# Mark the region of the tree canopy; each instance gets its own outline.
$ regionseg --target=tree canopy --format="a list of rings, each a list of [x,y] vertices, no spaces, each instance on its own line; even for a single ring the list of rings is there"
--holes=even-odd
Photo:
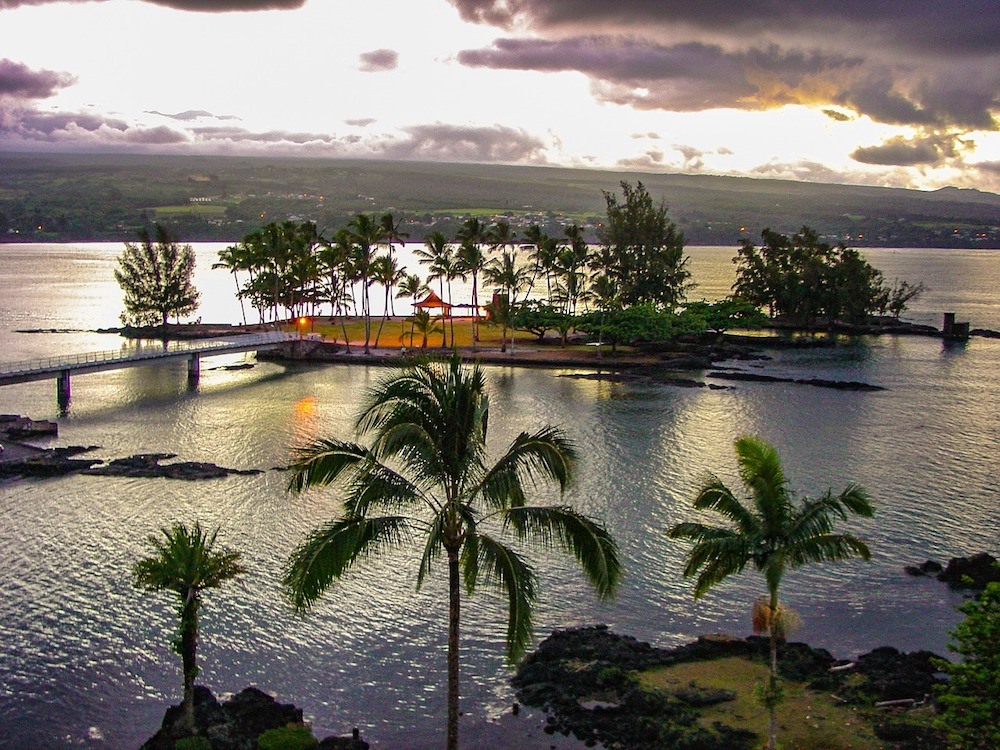
[[[137,231],[139,243],[126,243],[124,252],[118,257],[119,268],[115,270],[115,277],[124,292],[124,311],[121,317],[123,324],[142,326],[159,324],[165,326],[171,314],[176,318],[193,313],[197,308],[200,296],[192,282],[195,265],[195,255],[190,245],[179,245],[164,227],[158,224],[155,227],[155,242],[147,227]]]
[[[1000,747],[1000,583],[989,583],[976,599],[968,601],[958,609],[967,616],[952,633],[956,641],[948,647],[962,659],[956,663],[941,659],[936,665],[950,677],[948,683],[941,688],[937,696],[939,715],[936,725],[947,734],[949,746],[958,750],[983,750]]]
[[[690,276],[684,251],[684,236],[667,217],[667,206],[662,202],[657,206],[641,182],[634,187],[622,180],[623,201],[612,193],[604,192],[607,209],[606,223],[597,232],[603,249],[598,257],[599,267],[594,270],[609,277],[617,285],[619,300],[625,306],[646,303],[655,303],[671,307],[683,300]]]
[[[922,285],[913,286],[905,282],[897,282],[890,287],[886,284],[881,273],[865,260],[857,250],[841,244],[834,246],[821,241],[815,231],[805,226],[792,237],[764,229],[760,248],[749,240],[743,240],[734,259],[737,266],[737,278],[733,288],[737,297],[767,310],[772,317],[781,316],[798,323],[812,324],[819,319],[857,324],[866,323],[871,315],[890,313],[897,318],[908,302],[923,290]]]

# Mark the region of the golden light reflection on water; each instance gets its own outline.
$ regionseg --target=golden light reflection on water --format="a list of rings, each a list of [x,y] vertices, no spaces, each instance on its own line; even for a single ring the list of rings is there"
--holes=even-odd
[[[294,405],[292,415],[292,431],[295,446],[300,446],[314,441],[320,437],[318,399],[314,396],[310,395],[300,398]]]

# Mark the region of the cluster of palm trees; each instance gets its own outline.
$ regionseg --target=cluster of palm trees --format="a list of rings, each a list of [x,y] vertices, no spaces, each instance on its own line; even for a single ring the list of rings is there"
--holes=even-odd
[[[415,254],[426,270],[425,277],[407,271],[393,250],[410,236],[391,213],[357,215],[327,238],[312,222],[273,222],[245,236],[241,242],[221,250],[215,268],[225,268],[232,274],[246,324],[246,302],[256,309],[261,323],[315,314],[328,306],[331,316],[341,320],[343,335],[347,341],[346,319],[351,315],[365,319],[365,351],[378,344],[386,320],[395,313],[395,299],[407,299],[414,305],[434,284],[447,309],[453,308],[452,282],[471,282],[471,311],[473,319],[473,343],[478,342],[481,314],[485,308],[493,321],[502,325],[504,350],[512,309],[530,298],[539,298],[566,315],[575,315],[581,303],[606,304],[612,294],[606,254],[593,251],[584,238],[584,229],[575,223],[564,228],[562,238],[549,235],[536,224],[528,227],[520,239],[505,218],[488,224],[477,217],[467,218],[452,238],[432,230]],[[416,314],[411,322],[410,345],[416,332],[422,333],[425,347],[429,333],[442,333],[442,346],[447,346],[448,332],[427,314]],[[382,290],[382,317],[372,337],[372,291],[375,286]],[[488,304],[483,304],[481,292],[483,283],[495,290]],[[451,341],[454,346],[454,322],[451,318]]]
[[[389,375],[369,391],[354,426],[365,442],[325,438],[297,448],[288,487],[295,492],[318,486],[334,486],[341,495],[340,514],[312,532],[292,553],[284,569],[283,588],[295,610],[307,612],[329,587],[357,565],[371,564],[397,548],[414,545],[421,553],[415,576],[418,588],[439,562],[446,563],[448,584],[447,689],[447,748],[458,748],[459,686],[459,641],[462,595],[487,586],[507,599],[507,656],[512,663],[522,656],[531,639],[537,574],[524,555],[526,545],[561,548],[575,558],[600,598],[612,596],[623,574],[618,549],[606,527],[567,506],[528,503],[532,489],[551,482],[561,493],[573,481],[578,456],[564,432],[548,426],[518,435],[499,458],[491,461],[486,450],[490,410],[484,373],[478,366],[463,366],[455,355],[446,363],[423,362]],[[757,437],[740,437],[735,443],[740,477],[751,496],[744,502],[712,474],[695,497],[694,508],[719,514],[727,523],[719,527],[698,521],[676,524],[667,535],[692,542],[683,575],[696,577],[695,598],[751,565],[764,575],[768,596],[753,607],[754,629],[770,634],[770,681],[763,691],[764,705],[770,712],[769,748],[775,748],[775,710],[780,698],[777,668],[778,642],[788,628],[787,611],[779,604],[778,589],[786,571],[808,563],[870,556],[867,546],[853,535],[834,532],[835,523],[851,515],[872,516],[873,504],[863,489],[853,484],[837,495],[829,492],[817,499],[796,499],[788,486],[776,449]],[[243,572],[238,553],[213,548],[217,532],[206,533],[196,524],[192,530],[178,524],[149,540],[154,554],[135,566],[135,585],[154,591],[167,590],[179,595],[181,624],[178,648],[183,660],[185,718],[193,722],[193,687],[201,592]]]

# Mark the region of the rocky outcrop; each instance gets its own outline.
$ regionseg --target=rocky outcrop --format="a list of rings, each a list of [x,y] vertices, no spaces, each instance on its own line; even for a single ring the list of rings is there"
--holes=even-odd
[[[102,459],[92,458],[75,458],[75,456],[96,449],[96,446],[71,446],[49,449],[39,449],[32,446],[25,455],[17,459],[0,462],[0,477],[28,477],[43,478],[59,476],[82,471],[101,463]]]
[[[933,560],[928,560],[919,565],[907,565],[904,569],[907,574],[914,576],[934,575],[941,581],[956,589],[966,588],[981,591],[990,583],[1000,581],[1000,568],[997,564],[997,559],[987,553],[980,553],[969,557],[954,557],[945,565]]]
[[[207,739],[213,750],[257,750],[259,736],[270,729],[303,724],[303,711],[291,704],[280,704],[273,697],[254,687],[248,687],[221,705],[208,689],[202,686],[195,686],[195,733]],[[174,750],[176,741],[190,735],[181,725],[181,706],[167,708],[160,730],[142,746],[139,750]],[[318,747],[330,750],[368,750],[369,744],[357,737],[333,737],[323,740]]]
[[[944,570],[938,575],[938,579],[946,583],[953,588],[971,588],[977,590],[983,590],[988,583],[1000,581],[1000,569],[997,565],[997,559],[987,553],[981,553],[968,557],[957,557],[950,560]]]
[[[683,747],[705,750],[734,750],[756,746],[757,738],[749,732],[716,723],[709,729],[698,722],[700,708],[731,699],[727,690],[707,690],[690,686],[668,695],[642,689],[635,678],[638,672],[659,666],[732,657],[740,657],[768,663],[769,641],[762,637],[703,636],[693,642],[673,649],[661,649],[627,636],[613,634],[605,625],[554,632],[524,661],[512,681],[520,702],[545,709],[549,714],[546,732],[572,733],[581,740],[618,748]],[[779,670],[784,678],[807,683],[812,689],[833,692],[849,703],[868,706],[901,699],[924,700],[937,682],[930,652],[903,653],[891,648],[879,648],[851,663],[839,662],[827,651],[803,643],[779,644]]]
[[[881,391],[886,389],[882,387],[858,381],[841,381],[816,378],[789,378],[742,371],[716,370],[709,373],[709,377],[726,380],[739,381],[777,383],[789,383],[849,391]]]
[[[115,459],[103,466],[85,469],[82,473],[90,475],[147,478],[164,478],[188,480],[200,480],[226,477],[231,474],[246,475],[259,474],[261,470],[240,470],[222,467],[215,464],[204,462],[176,462],[168,464],[160,463],[166,460],[176,458],[176,454],[162,453],[153,453],[149,454],[138,454],[130,457]]]

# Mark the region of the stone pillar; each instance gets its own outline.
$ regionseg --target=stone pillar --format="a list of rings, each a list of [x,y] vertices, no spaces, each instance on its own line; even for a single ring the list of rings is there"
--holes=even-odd
[[[200,379],[200,354],[192,354],[188,360],[188,385],[191,387],[197,386]]]
[[[57,377],[57,402],[60,410],[64,411],[68,408],[70,401],[71,393],[70,370],[62,370]]]

